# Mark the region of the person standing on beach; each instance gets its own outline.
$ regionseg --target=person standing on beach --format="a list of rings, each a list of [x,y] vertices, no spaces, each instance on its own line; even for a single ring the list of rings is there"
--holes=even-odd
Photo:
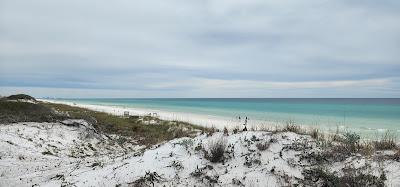
[[[243,131],[247,131],[247,120],[248,122],[247,118],[248,120],[247,115],[245,119],[244,127]]]

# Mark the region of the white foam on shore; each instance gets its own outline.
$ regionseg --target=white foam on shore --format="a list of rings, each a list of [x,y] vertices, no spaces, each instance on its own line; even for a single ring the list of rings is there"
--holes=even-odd
[[[186,122],[207,127],[214,127],[219,129],[223,129],[225,127],[229,129],[232,129],[236,127],[240,128],[244,128],[244,120],[232,119],[220,116],[204,115],[190,113],[178,112],[174,112],[152,109],[146,109],[129,107],[121,106],[109,106],[103,105],[87,104],[72,102],[55,100],[39,99],[40,101],[53,103],[64,104],[72,106],[75,106],[101,112],[103,112],[115,115],[124,115],[124,111],[128,111],[130,115],[142,115],[140,116],[156,113],[159,118],[165,120],[174,120]],[[274,127],[278,125],[282,125],[282,123],[267,121],[249,120],[247,124],[247,128],[258,128],[262,126],[267,126]]]

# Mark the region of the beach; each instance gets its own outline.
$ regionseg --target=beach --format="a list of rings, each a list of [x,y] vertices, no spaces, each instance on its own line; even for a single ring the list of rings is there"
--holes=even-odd
[[[168,112],[170,111],[152,109],[136,108],[120,106],[112,106],[89,104],[85,104],[67,101],[38,99],[45,102],[57,103],[86,108],[92,110],[109,113],[115,115],[123,116],[125,112],[129,112],[129,115],[154,115],[159,118],[165,120],[174,120],[187,122],[200,125],[207,127],[213,127],[217,128],[221,130],[226,127],[230,129],[237,128],[244,128],[244,119],[242,120],[234,119],[226,117],[217,116],[209,115],[203,115],[190,113],[180,112]],[[273,127],[279,124],[274,122],[261,121],[257,120],[249,120],[247,124],[248,124],[248,128],[256,128],[263,124]],[[278,125],[284,125],[283,124]]]
[[[398,99],[53,99],[44,101],[73,105],[117,115],[122,115],[126,111],[133,115],[151,115],[155,114],[159,117],[166,120],[176,120],[183,121],[208,127],[213,127],[221,129],[225,127],[229,129],[238,128],[243,128],[247,117],[247,127],[254,129],[271,129],[284,126],[288,123],[295,123],[306,129],[319,129],[327,133],[345,132],[349,131],[358,133],[365,138],[372,139],[378,138],[389,132],[396,136],[400,136],[400,105]]]
[[[107,106],[41,99],[37,100],[28,96],[12,96],[0,99],[1,120],[0,129],[0,186],[126,186],[130,187],[177,186],[266,186],[270,187],[289,186],[347,186],[400,186],[400,152],[398,143],[390,137],[376,141],[361,140],[359,135],[352,132],[331,134],[316,130],[307,130],[293,123],[274,129],[252,127],[250,122],[247,130],[240,128],[243,122],[237,121],[236,126],[228,119],[220,119],[216,117],[193,114],[168,112],[152,109],[146,110],[116,106]]]

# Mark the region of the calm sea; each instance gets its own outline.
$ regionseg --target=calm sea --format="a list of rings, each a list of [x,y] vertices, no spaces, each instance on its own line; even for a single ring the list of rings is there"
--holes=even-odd
[[[315,126],[330,130],[339,128],[351,131],[357,131],[366,134],[376,134],[383,133],[387,130],[394,134],[400,135],[400,99],[268,99],[264,98],[256,99],[244,99],[240,98],[234,99],[222,99],[218,98],[212,99],[207,98],[201,99],[194,99],[61,99],[67,101],[86,104],[117,106],[152,109],[168,111],[220,116],[226,118],[247,117],[251,119],[262,121],[284,122],[290,120],[302,125]]]

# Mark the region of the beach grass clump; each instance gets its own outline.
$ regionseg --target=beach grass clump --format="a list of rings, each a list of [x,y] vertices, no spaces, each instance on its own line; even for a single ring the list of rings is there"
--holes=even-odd
[[[376,151],[376,149],[373,143],[368,141],[366,142],[364,142],[359,144],[357,152],[363,155],[368,156],[372,156]]]
[[[153,187],[163,179],[157,172],[154,172],[146,171],[146,174],[133,182],[127,184],[130,186],[137,187],[142,187],[153,186]]]
[[[313,128],[315,129],[312,129],[310,133],[311,137],[317,140],[321,137],[322,134],[320,133],[319,129]]]
[[[223,133],[225,136],[229,136],[229,133],[227,128],[225,127],[224,126]]]
[[[233,130],[233,134],[237,134],[239,131],[239,127],[236,126]]]
[[[211,136],[216,132],[218,132],[218,128],[217,130],[213,125],[209,130],[208,128],[207,135],[207,136]]]
[[[215,138],[208,141],[207,148],[208,148],[205,152],[205,158],[210,161],[216,163],[216,162],[220,162],[224,160],[224,155],[227,145],[227,140],[223,137],[217,137],[219,138]]]
[[[270,145],[270,142],[265,142],[261,143],[262,142],[258,143],[257,142],[256,146],[258,150],[263,151],[268,149]]]
[[[303,133],[302,132],[302,130],[300,126],[296,124],[293,120],[290,120],[286,122],[286,126],[282,129],[282,131],[287,132],[293,132],[299,134]]]
[[[370,173],[365,173],[364,169],[348,168],[343,168],[343,175],[339,175],[338,173],[334,172],[330,172],[326,169],[320,167],[316,167],[309,170],[305,170],[303,173],[305,177],[305,181],[310,182],[309,186],[310,185],[315,186],[313,185],[319,184],[316,186],[342,187],[340,186],[367,186],[384,187],[386,178],[384,177],[384,173],[381,174],[381,176],[376,176]]]
[[[365,141],[361,142],[361,138],[360,135],[354,132],[347,132],[341,135],[335,135],[335,137],[334,141],[336,141],[340,144],[336,144],[332,149],[336,151],[334,152],[340,152],[344,154],[349,154],[357,153],[368,156],[371,156],[375,151],[376,150],[374,144],[370,141]]]
[[[43,151],[42,154],[45,155],[54,155],[51,151],[47,150],[45,151]]]
[[[335,135],[332,139],[324,141],[329,143],[329,146],[325,146],[332,154],[331,156],[337,161],[343,161],[342,158],[345,158],[352,154],[357,153],[367,156],[370,156],[374,154],[377,149],[376,150],[375,142],[369,141],[362,141],[361,143],[361,139],[360,135],[354,132],[347,132],[343,134]],[[327,158],[332,158],[330,157],[328,156]]]
[[[397,147],[395,137],[394,135],[388,132],[387,132],[378,140],[373,142],[375,149],[380,150],[387,150],[396,149]]]

